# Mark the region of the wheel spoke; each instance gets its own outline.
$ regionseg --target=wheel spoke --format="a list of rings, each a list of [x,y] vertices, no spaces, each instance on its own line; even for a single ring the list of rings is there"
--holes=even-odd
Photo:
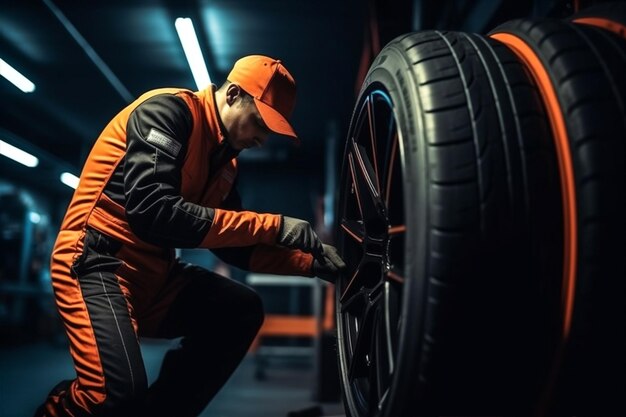
[[[387,271],[385,275],[389,280],[391,282],[399,283],[400,284],[404,284],[405,279],[402,273],[394,268],[390,269],[392,270]]]
[[[385,203],[386,207],[389,207],[390,201],[390,192],[392,183],[394,168],[396,160],[398,141],[398,134],[396,130],[392,140],[390,154],[387,167],[386,179],[385,196]]]
[[[383,191],[386,183],[386,175],[390,158],[393,137],[396,132],[396,125],[392,108],[391,102],[387,96],[378,92],[372,92],[368,97],[367,101],[368,105],[367,109],[370,132],[374,132],[370,137],[375,172],[379,182],[379,191],[382,197],[384,195]]]
[[[397,226],[392,226],[388,228],[388,233],[390,237],[401,234],[406,232],[406,226],[404,225],[399,225]]]
[[[353,239],[360,244],[362,244],[365,236],[365,231],[363,226],[363,222],[351,220],[343,219],[341,223],[341,228]]]
[[[387,399],[389,394],[390,387],[387,387],[380,399],[378,403],[378,410],[382,410],[383,406]]]
[[[363,287],[371,286],[372,281],[377,274],[375,273],[381,269],[381,258],[371,254],[365,253],[362,259],[354,272],[345,288],[345,289],[340,298],[340,302],[343,303],[353,295],[357,291],[358,291]]]
[[[383,342],[385,346],[385,351],[387,354],[388,374],[389,378],[393,373],[395,369],[395,364],[394,355],[396,351],[397,344],[400,296],[401,295],[395,285],[393,285],[389,282],[386,282],[385,285],[383,307],[383,318],[384,338]]]
[[[357,204],[361,218],[362,219],[364,218],[363,209],[363,202],[362,204],[363,196],[361,195],[362,191],[358,186],[357,182],[357,178],[353,154],[348,154],[348,161],[353,189],[356,197]]]
[[[373,165],[374,169],[376,188],[380,195],[379,173],[378,166],[378,154],[376,144],[376,126],[374,116],[374,98],[371,94],[367,101],[367,114],[369,131],[369,135],[371,143],[372,157]]]
[[[368,376],[368,368],[369,364],[368,357],[371,340],[372,323],[374,316],[372,306],[368,306],[365,311],[360,327],[355,344],[354,344],[348,372],[348,376],[351,381],[357,378]]]
[[[386,332],[384,308],[382,308],[379,314],[379,319],[377,329],[377,335],[376,339],[377,343],[377,353],[376,357],[377,375],[378,398],[381,399],[389,384],[390,366],[392,359],[389,354],[389,350],[386,341]]]
[[[345,300],[346,301],[342,301],[341,308],[341,313],[344,314],[350,313],[355,316],[357,310],[365,305],[366,305],[366,299],[365,294],[363,290],[361,290]]]
[[[378,341],[380,334],[380,310],[378,307],[375,312],[375,317],[373,321],[372,339],[370,345],[370,353],[369,355],[371,363],[369,371],[369,376],[368,380],[369,384],[369,401],[370,405],[378,404],[381,393],[380,368],[379,358],[380,354],[380,345]]]
[[[361,210],[362,219],[366,222],[372,220],[384,218],[384,213],[383,204],[377,186],[377,181],[370,161],[363,147],[353,142],[352,152],[349,157],[350,168],[360,210]]]
[[[356,291],[358,291],[356,282],[358,277],[359,271],[360,273],[361,263],[356,269],[350,279],[344,291],[341,296],[340,301],[342,305],[345,303],[355,295]]]
[[[372,301],[371,302],[375,304],[379,302],[384,291],[385,280],[381,279],[372,289],[369,295],[369,297]]]

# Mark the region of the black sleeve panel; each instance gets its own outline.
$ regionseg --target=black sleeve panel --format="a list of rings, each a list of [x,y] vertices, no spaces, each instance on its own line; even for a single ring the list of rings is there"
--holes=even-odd
[[[108,181],[103,191],[108,197],[121,206],[125,206],[124,183],[124,177],[123,172],[125,161],[125,157],[123,157],[115,169]]]
[[[187,148],[187,144],[193,127],[193,119],[187,104],[179,97],[169,94],[162,94],[149,99],[137,107],[130,116],[127,127],[127,149],[124,167],[124,187],[126,216],[131,229],[140,239],[155,245],[165,247],[197,247],[202,241],[211,226],[214,215],[214,209],[201,206],[185,201],[180,194],[181,180],[181,172]]]

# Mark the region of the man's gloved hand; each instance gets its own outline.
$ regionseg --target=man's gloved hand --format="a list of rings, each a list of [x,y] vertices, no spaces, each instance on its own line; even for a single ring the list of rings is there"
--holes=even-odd
[[[339,275],[346,267],[346,265],[339,255],[336,248],[330,245],[323,244],[323,254],[324,262],[320,262],[316,259],[314,260],[313,267],[313,274],[326,281],[331,283],[335,283]]]
[[[282,215],[282,226],[277,239],[277,244],[293,249],[298,249],[311,254],[317,259],[323,262],[323,250],[322,243],[317,235],[311,226],[307,221]]]

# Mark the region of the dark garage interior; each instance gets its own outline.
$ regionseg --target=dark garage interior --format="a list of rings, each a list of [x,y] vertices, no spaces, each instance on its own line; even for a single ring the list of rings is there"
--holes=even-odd
[[[626,1],[567,0],[396,0],[294,1],[272,0],[146,0],[128,1],[4,0],[0,1],[0,379],[0,417],[104,415],[117,416],[163,415],[217,417],[487,415],[577,416],[625,415],[624,166],[626,134]],[[185,311],[183,328],[195,327],[192,336],[146,331],[138,294],[163,283],[149,272],[163,263],[170,278],[184,261],[254,297],[231,300],[216,293],[187,291],[164,311]],[[217,122],[184,108],[195,124],[180,137],[163,134],[155,146],[152,122],[141,95],[158,88],[176,88],[177,104],[207,99]],[[266,55],[276,70],[245,108],[244,97],[229,95],[227,78],[237,60],[250,55]],[[295,108],[291,114],[264,93],[278,87],[274,77],[286,69],[295,81]],[[173,371],[185,376],[163,389],[168,351],[186,355],[196,341],[192,358],[212,357]],[[264,145],[247,149],[235,148],[247,122],[235,111],[252,111]],[[264,318],[243,343],[233,345],[247,331],[230,312],[245,316],[260,299]],[[134,180],[131,136],[142,144],[153,170]],[[276,132],[264,106],[294,126],[299,142]],[[216,144],[192,172],[192,140]],[[119,263],[103,277],[88,268],[104,254]],[[91,221],[101,203],[121,208],[118,218]],[[107,285],[115,287],[127,326],[120,328]],[[100,322],[97,299],[109,304],[114,322]],[[145,256],[145,271],[131,265],[132,247]],[[134,214],[130,202],[143,191],[145,213]],[[206,398],[198,393],[221,378],[227,382]],[[187,192],[187,184],[205,184],[198,199]],[[76,213],[88,200],[94,201],[77,227]],[[130,371],[131,387],[116,384],[130,381],[106,362]],[[192,48],[186,45],[184,24],[192,24]],[[235,186],[242,201],[235,209],[229,206]],[[143,281],[129,284],[121,270],[142,277]],[[206,195],[222,191],[223,180],[229,185],[218,201]],[[191,68],[195,44],[201,69]],[[56,263],[70,258],[65,276]],[[107,192],[120,180],[121,195]],[[97,170],[122,155],[104,174]],[[152,195],[141,180],[156,184]],[[146,381],[136,382],[135,365]],[[137,348],[129,357],[128,340]]]

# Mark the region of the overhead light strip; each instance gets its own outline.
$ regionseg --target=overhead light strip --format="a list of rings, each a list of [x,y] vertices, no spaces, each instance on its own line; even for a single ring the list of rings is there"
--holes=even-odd
[[[36,167],[39,163],[39,159],[33,155],[26,152],[20,149],[1,140],[0,141],[0,154],[15,161],[24,165],[28,167]]]
[[[10,65],[7,62],[0,58],[0,74],[18,88],[25,93],[32,93],[35,89],[35,84]]]
[[[211,84],[211,81],[194,28],[192,20],[189,18],[177,18],[175,22],[175,26],[179,37],[198,90],[202,90]]]
[[[41,216],[39,213],[32,211],[30,212],[29,213],[29,218],[32,223],[37,224],[41,222]]]
[[[60,177],[60,181],[64,184],[74,189],[76,189],[79,183],[79,177],[67,172],[63,172]]]

